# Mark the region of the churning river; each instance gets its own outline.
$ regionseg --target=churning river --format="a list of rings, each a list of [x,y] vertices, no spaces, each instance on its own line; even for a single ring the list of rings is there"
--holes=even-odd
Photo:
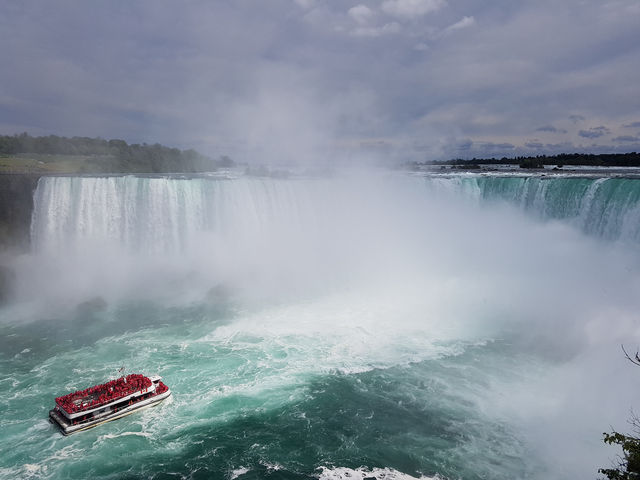
[[[602,443],[602,431],[625,430],[630,408],[638,406],[639,369],[623,359],[620,343],[633,351],[640,343],[640,179],[611,177],[480,175],[426,175],[395,172],[357,173],[320,178],[259,178],[243,176],[157,177],[42,177],[35,192],[30,253],[10,258],[16,281],[13,300],[0,310],[0,478],[180,479],[331,478],[563,479],[596,478],[598,467],[609,467],[618,452]],[[173,392],[173,402],[64,438],[46,419],[55,397],[108,380],[124,365],[128,373],[159,373]]]

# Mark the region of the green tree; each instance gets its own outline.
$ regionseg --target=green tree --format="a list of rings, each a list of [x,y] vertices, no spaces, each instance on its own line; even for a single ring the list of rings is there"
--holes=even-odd
[[[610,445],[616,444],[622,447],[623,455],[619,457],[618,464],[615,468],[602,468],[597,471],[611,480],[623,480],[640,479],[640,439],[636,436],[622,434],[615,431],[611,433],[604,433],[604,442]],[[634,435],[640,434],[640,425],[635,414],[631,422],[634,428]]]
[[[604,437],[604,442],[610,445],[620,445],[622,449],[622,456],[618,457],[618,464],[613,468],[601,468],[597,471],[611,480],[635,480],[640,479],[640,418],[632,412],[630,421],[629,422],[632,428],[633,435],[625,435],[615,431],[608,433],[603,433]],[[635,365],[640,366],[640,357],[637,350],[633,358],[622,348],[627,359]]]

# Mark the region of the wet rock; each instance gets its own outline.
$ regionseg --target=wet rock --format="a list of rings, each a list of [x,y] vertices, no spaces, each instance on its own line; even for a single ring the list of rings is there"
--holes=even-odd
[[[37,186],[39,176],[28,174],[0,174],[0,248],[10,248],[20,251],[27,251],[29,247],[30,226],[33,207],[33,194]]]
[[[98,296],[91,299],[81,303],[77,305],[76,310],[77,315],[84,315],[84,316],[106,310],[108,305],[106,301],[102,297]]]
[[[14,271],[10,268],[5,266],[0,265],[0,305],[7,303],[13,294],[15,283],[16,276]]]

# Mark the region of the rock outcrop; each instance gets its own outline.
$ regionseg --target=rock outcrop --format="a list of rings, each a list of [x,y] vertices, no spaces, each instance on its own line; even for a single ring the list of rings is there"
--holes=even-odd
[[[0,174],[0,250],[15,249],[19,251],[25,251],[29,249],[30,227],[33,205],[33,194],[37,186],[39,175],[27,174]]]

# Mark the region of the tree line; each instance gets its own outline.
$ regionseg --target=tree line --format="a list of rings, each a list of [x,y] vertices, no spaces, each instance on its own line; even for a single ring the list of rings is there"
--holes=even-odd
[[[185,173],[211,171],[221,167],[231,167],[235,163],[228,157],[224,156],[218,159],[212,159],[192,149],[184,150],[168,147],[158,144],[129,144],[123,140],[117,139],[107,140],[100,138],[79,137],[75,136],[70,138],[54,135],[36,137],[25,133],[0,136],[0,155],[11,156],[26,154],[72,157],[85,156],[83,172],[120,172],[165,173],[172,172]],[[53,162],[60,159],[52,158],[42,160]]]
[[[541,168],[545,165],[570,166],[580,165],[595,166],[608,166],[615,167],[640,166],[640,153],[634,152],[628,153],[596,154],[574,153],[566,153],[554,155],[520,156],[509,158],[505,157],[499,158],[491,158],[455,159],[444,161],[425,162],[425,164],[440,165],[468,166],[477,165],[519,165],[523,168]]]

